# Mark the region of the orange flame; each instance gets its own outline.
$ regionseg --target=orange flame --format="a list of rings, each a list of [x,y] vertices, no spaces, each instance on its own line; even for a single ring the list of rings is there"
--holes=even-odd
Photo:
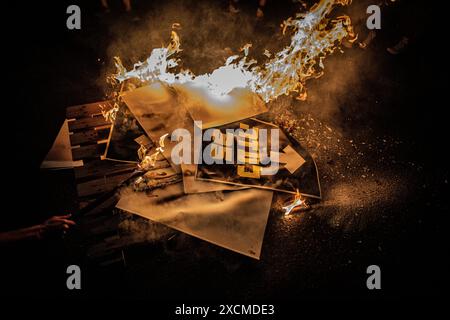
[[[329,21],[327,17],[337,4],[344,5],[350,4],[352,0],[321,0],[306,13],[297,14],[295,18],[290,18],[283,23],[283,34],[290,28],[293,32],[290,45],[274,55],[268,62],[261,66],[257,66],[257,61],[253,59],[247,60],[251,45],[245,45],[241,50],[243,57],[236,55],[231,56],[226,60],[225,64],[209,73],[198,76],[188,70],[175,73],[171,71],[179,65],[175,55],[181,51],[179,38],[176,32],[172,31],[170,44],[166,47],[153,49],[146,61],[135,64],[132,70],[126,71],[119,58],[114,59],[117,70],[115,78],[120,82],[130,79],[137,79],[144,83],[159,81],[170,84],[189,82],[196,86],[206,87],[213,94],[219,96],[226,95],[236,88],[247,88],[259,95],[264,101],[268,102],[275,99],[281,95],[288,95],[293,92],[297,93],[299,99],[306,100],[306,92],[305,83],[307,79],[320,77],[323,73],[324,67],[323,60],[329,54],[333,53],[343,39],[347,37],[351,39],[354,35],[349,16],[343,16]],[[268,51],[264,55],[269,56]]]

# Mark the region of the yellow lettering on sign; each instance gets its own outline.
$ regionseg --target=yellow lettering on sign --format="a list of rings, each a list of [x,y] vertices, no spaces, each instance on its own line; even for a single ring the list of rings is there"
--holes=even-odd
[[[241,145],[239,146],[245,148],[245,152],[238,152],[238,159],[245,164],[237,165],[237,174],[242,177],[259,179],[261,175],[261,167],[255,164],[259,164],[259,152],[258,148],[259,146],[258,137],[259,135],[258,128],[252,128],[250,131],[248,125],[240,123],[240,128],[246,130],[245,132],[239,132],[239,137],[238,141]]]

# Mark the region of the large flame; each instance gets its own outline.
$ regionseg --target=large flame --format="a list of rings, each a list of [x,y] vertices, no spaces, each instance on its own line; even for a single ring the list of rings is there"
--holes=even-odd
[[[296,92],[299,99],[306,99],[305,83],[307,79],[320,77],[323,73],[323,59],[335,50],[344,38],[354,38],[349,16],[342,16],[330,21],[327,17],[336,4],[348,5],[352,0],[322,0],[305,13],[297,14],[295,18],[290,18],[283,23],[283,33],[292,28],[293,33],[290,44],[282,50],[274,55],[271,59],[260,67],[254,59],[248,59],[249,45],[241,49],[243,56],[235,55],[229,57],[224,65],[207,74],[197,75],[188,70],[175,73],[173,70],[179,65],[176,56],[181,50],[179,37],[173,30],[170,43],[167,47],[153,49],[146,61],[135,64],[133,69],[128,71],[124,68],[119,58],[116,58],[116,65],[118,72],[114,77],[120,82],[130,79],[137,79],[144,83],[155,81],[160,81],[168,84],[185,83],[189,82],[196,86],[206,87],[212,94],[219,96],[227,95],[235,88],[247,88],[260,95],[263,100],[268,102],[280,96]]]

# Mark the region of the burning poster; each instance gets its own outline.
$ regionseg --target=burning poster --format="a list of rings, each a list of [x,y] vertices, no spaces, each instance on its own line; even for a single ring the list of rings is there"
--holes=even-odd
[[[212,142],[203,140],[202,152],[216,152],[213,156],[213,163],[202,162],[198,167],[196,178],[202,180],[262,188],[297,194],[297,192],[304,196],[315,198],[321,198],[321,193],[316,166],[314,160],[306,150],[302,148],[298,142],[286,136],[283,131],[273,124],[256,119],[251,118],[220,127]]]
[[[191,121],[186,110],[177,103],[176,94],[171,88],[157,82],[152,84],[126,93],[123,98],[128,107],[136,119],[145,131],[149,138],[153,141],[158,141],[160,137],[171,132],[176,128],[189,128]],[[169,141],[167,141],[163,154],[170,163],[175,171],[181,172],[180,167],[172,162],[170,157],[170,153],[173,144]]]
[[[153,190],[149,194],[134,192],[131,187],[123,191],[116,207],[126,211],[166,225],[177,230],[256,259],[259,259],[273,195],[271,191],[252,188],[236,191],[213,192],[185,195],[182,182]]]

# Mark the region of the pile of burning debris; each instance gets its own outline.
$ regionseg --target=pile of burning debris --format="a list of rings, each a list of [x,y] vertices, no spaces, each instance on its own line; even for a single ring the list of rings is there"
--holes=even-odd
[[[117,208],[141,216],[249,256],[259,258],[264,232],[271,206],[274,191],[289,194],[295,200],[284,207],[287,215],[295,208],[306,208],[305,198],[320,199],[321,195],[316,166],[313,159],[300,145],[264,117],[267,108],[257,95],[246,90],[235,90],[227,95],[227,99],[217,101],[206,91],[196,92],[194,88],[185,85],[177,86],[156,82],[122,94],[123,101],[114,119],[105,159],[136,163],[136,171],[126,186],[122,187]]]
[[[187,70],[177,70],[179,65],[180,39],[174,30],[168,46],[154,49],[146,61],[135,64],[129,72],[116,57],[117,74],[108,79],[116,88],[113,98],[113,107],[103,109],[103,116],[113,124],[103,159],[137,164],[135,172],[120,189],[120,197],[116,207],[122,210],[151,220],[253,258],[259,259],[265,230],[275,192],[290,195],[290,199],[283,208],[285,214],[308,206],[307,199],[321,199],[321,193],[317,170],[314,160],[302,146],[274,124],[267,116],[267,104],[281,95],[296,93],[299,99],[306,99],[305,83],[307,79],[321,77],[324,68],[323,59],[338,48],[343,39],[350,41],[355,39],[348,16],[343,16],[330,20],[328,16],[336,4],[347,5],[349,0],[322,0],[307,12],[284,21],[283,32],[292,31],[291,44],[276,54],[266,53],[267,61],[262,66],[248,56],[251,45],[244,46],[239,55],[229,57],[223,66],[205,75],[196,75]]]

